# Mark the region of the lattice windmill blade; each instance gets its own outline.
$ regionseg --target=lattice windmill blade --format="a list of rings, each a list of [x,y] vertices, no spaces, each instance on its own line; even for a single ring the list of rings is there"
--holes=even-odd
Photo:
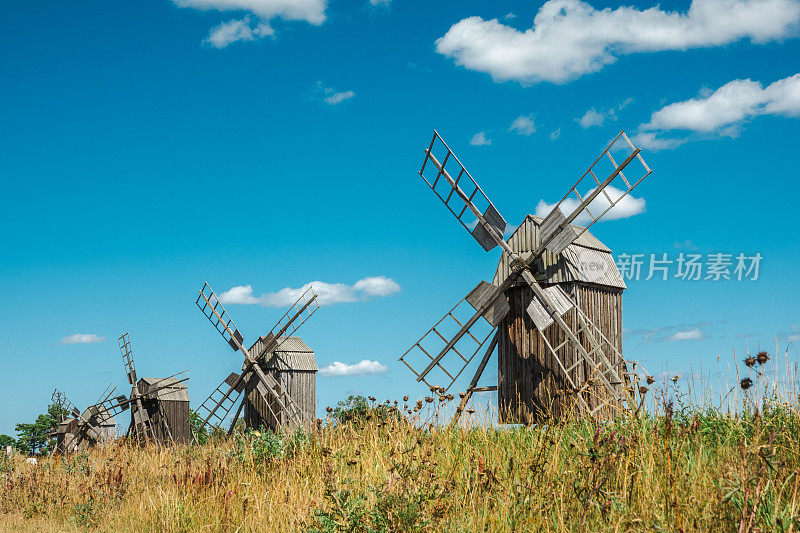
[[[122,355],[128,381],[132,388],[133,403],[132,416],[132,429],[137,440],[141,444],[145,444],[152,437],[154,437],[149,416],[142,402],[135,367],[129,335],[126,331],[118,340],[120,351]]]
[[[614,375],[612,367],[604,351],[604,344],[598,340],[596,332],[600,331],[563,291],[560,286],[553,286],[545,289],[541,287],[530,272],[526,270],[521,275],[533,291],[534,297],[527,310],[552,357],[562,371],[572,390],[579,390],[577,381],[573,379],[573,371],[580,365],[585,365],[589,375],[595,376],[606,389],[608,394],[617,402],[620,398],[619,392],[610,378]],[[553,348],[543,331],[554,322],[564,334],[565,340]],[[577,354],[575,363],[568,368],[560,355],[561,348],[573,347]],[[578,328],[574,332],[562,317],[573,309],[576,309]],[[582,399],[582,410],[592,412],[587,403]],[[587,343],[588,349],[584,345],[581,339]]]
[[[419,174],[458,221],[486,251],[490,251],[503,241],[503,236],[507,223],[491,201],[438,133],[435,130],[429,148],[424,151],[426,155]]]
[[[119,347],[123,358],[123,363],[126,371],[126,375],[129,383],[132,387],[137,387],[137,383],[138,381],[135,368],[129,335],[126,331],[118,340]]]
[[[240,350],[244,352],[246,356],[251,355],[243,345],[243,336],[240,332],[220,301],[216,294],[207,282],[200,291],[195,303],[215,328],[234,351]]]
[[[274,326],[267,335],[267,342],[264,343],[261,352],[257,354],[252,354],[255,359],[259,360],[266,354],[271,353],[278,349],[283,342],[297,331],[319,308],[318,297],[312,286],[309,286]]]
[[[641,156],[641,149],[634,146],[623,130],[609,144],[575,184],[553,208],[541,225],[541,243],[539,249],[528,261],[529,266],[541,255],[545,249],[557,254],[561,253],[565,248],[593,225],[632,192],[652,171]],[[583,229],[577,230],[571,224],[583,215],[586,220]],[[620,164],[614,156],[613,152],[618,150],[622,152]],[[611,164],[608,173],[602,168],[603,164]],[[635,167],[626,168],[635,160],[640,164]],[[627,168],[629,175],[624,175]]]
[[[101,395],[96,404],[102,404],[103,402],[116,395],[117,391],[116,387],[111,382],[105,390]]]
[[[473,314],[474,307],[480,301],[475,297],[476,293],[485,297],[486,293],[480,293],[486,282],[482,282],[452,308],[410,348],[399,358],[415,375],[418,382],[423,380],[429,387],[443,385],[428,375],[435,369],[439,370],[435,378],[447,383],[446,390],[450,388],[486,342],[492,335],[502,318],[508,310],[507,300],[501,295],[502,302],[497,302],[487,314],[488,318],[480,313]],[[457,357],[454,363],[449,364],[449,370],[443,363],[444,356],[453,352]],[[488,324],[482,327],[475,324],[483,315]],[[465,333],[458,336],[463,328]],[[469,323],[477,315],[477,319]]]
[[[51,402],[57,405],[62,409],[61,420],[62,422],[66,415],[63,414],[63,410],[75,417],[74,412],[79,412],[75,406],[75,405],[71,403],[64,393],[56,389],[55,389],[51,396]]]
[[[231,373],[204,401],[195,411],[201,419],[201,429],[206,427],[209,423],[214,427],[221,428],[231,410],[238,402],[244,389],[245,383],[241,375],[236,373]]]

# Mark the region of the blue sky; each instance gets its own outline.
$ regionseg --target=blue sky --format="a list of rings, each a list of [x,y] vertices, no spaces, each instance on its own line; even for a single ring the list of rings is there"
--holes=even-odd
[[[160,0],[110,3],[90,0],[78,3],[21,3],[5,8],[0,30],[2,93],[0,235],[0,322],[0,432],[13,433],[13,425],[43,410],[56,386],[78,405],[92,403],[110,381],[126,390],[116,337],[129,330],[139,375],[161,376],[190,369],[190,393],[195,407],[241,361],[222,342],[192,302],[206,279],[219,292],[248,284],[265,305],[227,305],[248,342],[269,330],[285,310],[275,292],[314,281],[351,286],[331,289],[345,302],[323,306],[301,331],[322,365],[376,361],[388,368],[383,374],[318,378],[319,410],[355,392],[386,398],[425,393],[397,358],[481,279],[491,279],[499,252],[484,253],[449,215],[416,174],[433,129],[437,128],[508,220],[515,225],[541,201],[556,202],[621,128],[640,141],[653,173],[633,195],[646,201],[642,213],[597,224],[592,231],[617,253],[762,253],[758,281],[630,281],[625,297],[626,357],[642,360],[653,373],[713,365],[747,346],[783,347],[800,335],[797,217],[800,110],[800,3],[796,0],[730,0],[720,8],[707,1],[620,4],[608,2],[443,2],[343,0]],[[75,334],[97,335],[104,342],[64,344],[61,340]]]

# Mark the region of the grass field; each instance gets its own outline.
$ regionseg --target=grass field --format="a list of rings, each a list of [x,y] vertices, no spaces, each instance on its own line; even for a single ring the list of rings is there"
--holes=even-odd
[[[677,383],[668,382],[668,390],[652,389],[652,405],[647,414],[603,424],[574,421],[535,427],[497,428],[473,415],[464,427],[450,430],[392,414],[392,409],[374,410],[325,427],[315,434],[286,437],[251,431],[201,445],[138,449],[121,442],[66,457],[44,457],[34,466],[18,455],[0,459],[0,530],[206,531],[384,531],[639,530],[792,531],[800,529],[800,419],[796,391],[778,390],[766,370],[747,368],[754,378],[747,391],[736,385],[716,407],[699,401]],[[427,409],[443,409],[437,398]]]

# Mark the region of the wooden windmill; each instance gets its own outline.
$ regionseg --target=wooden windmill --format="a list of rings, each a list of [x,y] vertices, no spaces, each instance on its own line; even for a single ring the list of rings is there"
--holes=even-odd
[[[299,328],[319,307],[317,296],[311,286],[306,290],[267,334],[257,339],[250,349],[243,347],[244,338],[209,285],[205,283],[196,300],[196,304],[232,349],[245,355],[241,373],[233,372],[218,386],[196,411],[201,418],[203,429],[209,424],[219,429],[244,392],[243,398],[230,424],[230,433],[243,410],[247,405],[245,421],[249,427],[264,426],[274,430],[280,429],[290,431],[309,428],[314,419],[314,400],[309,404],[300,400],[299,395],[308,396],[310,391],[302,390],[302,383],[298,382],[299,388],[286,380],[292,376],[276,360],[279,354],[294,351],[283,347],[289,344],[296,344],[297,338],[292,336]]]
[[[129,403],[131,410],[131,422],[127,434],[142,445],[150,441],[173,443],[187,441],[190,435],[189,418],[189,399],[186,381],[188,381],[188,370],[178,373],[166,378],[138,378],[135,367],[129,334],[125,333],[118,340],[128,381],[132,388]]]
[[[57,389],[53,393],[51,399],[52,403],[58,405],[63,413],[60,418],[58,428],[50,434],[56,438],[56,451],[63,454],[70,453],[85,445],[93,446],[115,437],[115,423],[114,418],[109,412],[97,406],[107,401],[115,395],[116,389],[113,385],[109,385],[96,404],[89,407],[82,412],[75,407],[67,398],[65,394]]]
[[[442,393],[448,390],[488,341],[488,346],[454,416],[455,423],[474,392],[499,390],[499,422],[530,422],[574,412],[597,418],[612,416],[619,408],[636,406],[639,376],[634,363],[622,359],[620,339],[609,339],[608,314],[587,312],[587,306],[548,275],[548,267],[574,258],[567,253],[572,245],[591,236],[586,231],[631,192],[651,171],[625,133],[619,133],[544,219],[525,219],[517,233],[525,233],[524,245],[503,239],[507,222],[436,131],[418,173],[460,223],[487,252],[499,246],[503,255],[493,284],[482,281],[400,358],[421,382]],[[477,383],[497,346],[500,386],[479,387]],[[579,218],[588,222],[584,227],[572,225]],[[570,266],[581,270],[580,260]],[[483,318],[488,326],[475,325]]]

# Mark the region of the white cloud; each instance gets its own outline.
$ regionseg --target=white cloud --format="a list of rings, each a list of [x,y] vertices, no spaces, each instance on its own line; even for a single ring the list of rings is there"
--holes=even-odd
[[[316,84],[317,91],[321,93],[323,101],[329,105],[337,105],[356,96],[355,92],[351,90],[343,91],[337,91],[333,88],[327,87],[319,80]]]
[[[560,137],[561,133],[561,128],[557,128],[556,130],[552,131],[549,135],[550,140],[556,140]]]
[[[527,116],[519,116],[514,120],[509,128],[509,131],[513,131],[520,135],[529,136],[535,132],[536,130],[532,114]]]
[[[508,12],[503,18],[507,20],[512,20],[517,18],[517,16],[516,14],[512,12]]]
[[[690,139],[677,137],[665,138],[663,132],[676,131],[693,133],[702,138],[728,136],[736,136],[745,122],[758,116],[769,115],[792,117],[800,117],[800,73],[777,81],[764,88],[761,83],[747,79],[738,79],[727,83],[714,91],[703,90],[698,97],[670,104],[658,110],[652,114],[649,122],[640,126],[640,132],[635,136],[636,142],[648,148],[656,150],[674,148],[685,143]]]
[[[710,94],[704,94],[697,98],[670,104],[652,114],[650,121],[642,126],[642,130],[686,130],[707,133],[716,133],[725,132],[731,126],[737,126],[747,119],[761,115],[800,116],[800,73],[777,81],[765,88],[759,83],[748,79],[731,81]]]
[[[355,97],[355,92],[351,90],[346,90],[348,91],[335,92],[324,98],[325,102],[330,105],[337,105],[351,98]]]
[[[607,213],[602,217],[603,221],[627,218],[643,213],[647,207],[644,198],[637,198],[628,194]],[[602,192],[589,205],[589,209],[596,217],[608,208],[610,203]],[[545,218],[557,204],[549,204],[542,198],[537,205],[534,215]],[[572,213],[579,205],[577,198],[567,198],[560,206],[561,211],[566,215]],[[605,189],[611,199],[616,201],[624,192],[609,185]],[[585,211],[572,222],[578,225],[587,225],[591,220]],[[581,196],[585,198],[595,190],[591,189]]]
[[[209,44],[217,48],[224,48],[233,43],[239,41],[253,41],[268,36],[274,35],[274,30],[267,24],[263,22],[255,24],[251,24],[249,16],[242,19],[234,19],[220,24],[212,28],[206,41]]]
[[[105,337],[94,334],[87,334],[79,333],[77,334],[70,335],[61,339],[61,344],[65,345],[76,344],[86,344],[99,343],[104,341],[107,339]]]
[[[486,133],[481,131],[475,134],[470,141],[469,144],[475,146],[487,146],[492,144],[491,139],[487,138]]]
[[[369,0],[369,4],[372,6],[379,6],[388,7],[391,3],[392,0]]]
[[[278,17],[287,20],[301,20],[316,25],[322,24],[326,18],[325,11],[327,4],[327,0],[172,0],[177,6],[205,10],[230,11],[243,11],[252,13],[265,21]]]
[[[363,360],[358,363],[351,365],[337,361],[335,361],[328,365],[319,369],[319,374],[323,376],[330,377],[358,376],[375,375],[388,372],[388,367],[377,361]]]
[[[691,340],[701,340],[706,338],[706,334],[698,328],[693,328],[693,329],[678,331],[673,334],[667,338],[668,341],[673,342],[677,342]]]
[[[769,42],[789,36],[800,20],[800,0],[693,0],[687,12],[664,11],[657,7],[641,10],[626,6],[598,10],[587,3],[577,0],[550,0],[541,7],[531,28],[521,31],[501,23],[498,19],[485,20],[477,16],[466,18],[454,24],[436,43],[436,52],[454,59],[455,63],[469,69],[490,74],[496,82],[512,80],[527,84],[545,81],[564,83],[599,70],[626,54],[719,46],[745,39],[755,43]]]
[[[641,132],[631,137],[631,141],[638,146],[653,151],[658,151],[662,150],[673,149],[686,143],[687,139],[677,138],[666,138],[657,136],[654,132]]]
[[[341,283],[329,283],[318,281],[309,282],[298,288],[287,287],[275,292],[254,296],[252,285],[235,286],[219,295],[220,302],[224,304],[230,304],[251,305],[256,304],[268,307],[285,307],[291,305],[311,286],[318,295],[318,304],[323,305],[329,305],[339,303],[347,303],[367,300],[372,297],[386,297],[401,291],[400,285],[392,279],[384,276],[362,278],[352,286]]]
[[[604,122],[607,115],[600,113],[593,108],[591,108],[579,119],[577,119],[581,127],[585,129],[589,128],[593,126],[601,126]]]

